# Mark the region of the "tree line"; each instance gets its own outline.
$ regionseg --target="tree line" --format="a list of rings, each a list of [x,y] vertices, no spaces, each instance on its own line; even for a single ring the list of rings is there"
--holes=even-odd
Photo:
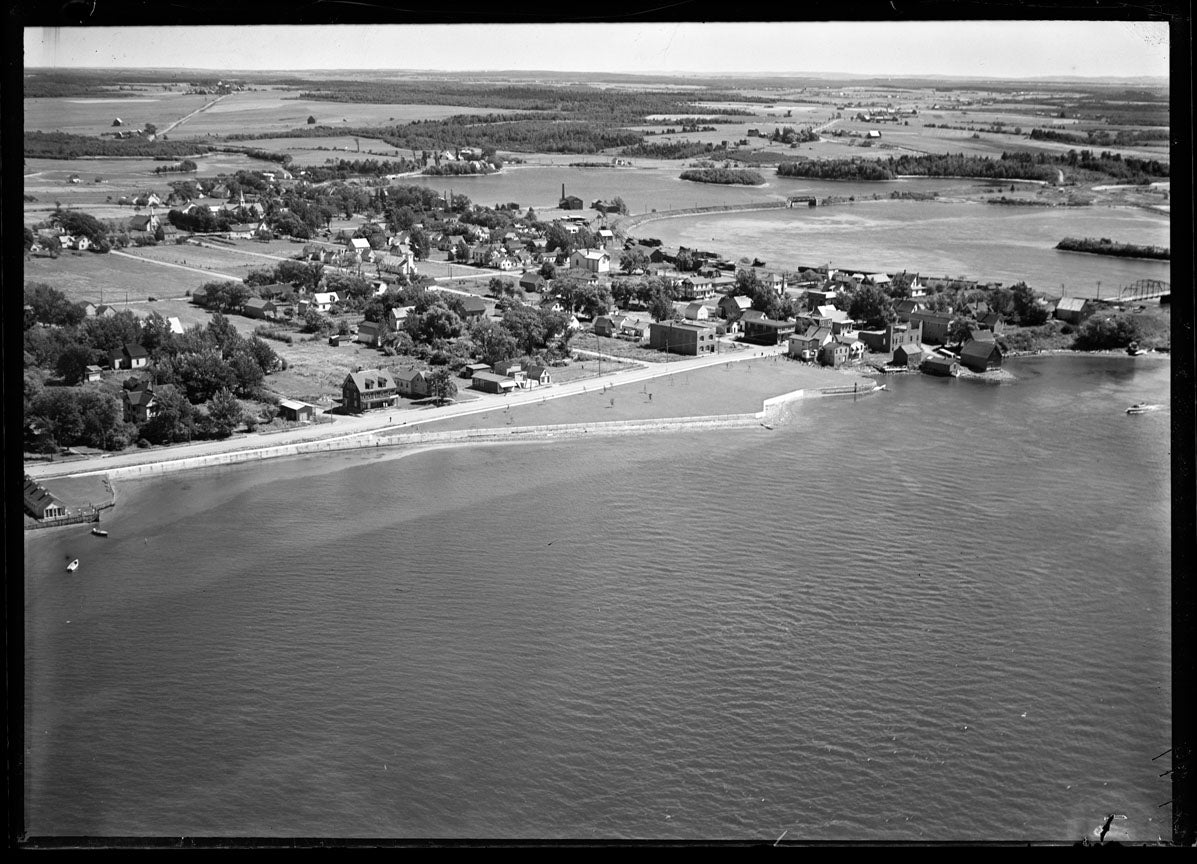
[[[209,152],[210,148],[204,144],[187,141],[155,140],[139,137],[120,139],[111,139],[58,132],[25,131],[24,136],[23,153],[26,158],[67,159],[76,159],[89,156],[122,157],[132,156],[150,158],[164,157],[175,159]]]

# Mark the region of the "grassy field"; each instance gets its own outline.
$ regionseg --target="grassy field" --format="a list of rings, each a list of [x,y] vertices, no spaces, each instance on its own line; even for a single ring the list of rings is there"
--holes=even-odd
[[[64,251],[57,260],[44,257],[25,258],[23,278],[25,282],[43,282],[63,292],[70,300],[100,302],[102,288],[104,303],[119,306],[128,297],[130,301],[143,300],[149,296],[161,298],[181,298],[189,291],[217,278],[215,273],[207,277],[201,272],[162,266],[117,255],[86,252]]]
[[[182,244],[164,244],[121,250],[129,254],[152,261],[184,265],[189,267],[242,277],[251,269],[273,266],[277,262],[273,259],[244,254],[234,247],[226,249],[195,245],[191,243]]]
[[[164,91],[134,94],[118,94],[103,98],[70,97],[58,98],[29,98],[24,100],[24,129],[32,131],[60,131],[74,134],[93,135],[117,130],[111,125],[117,116],[124,122],[123,129],[140,129],[147,123],[152,123],[162,130],[172,122],[199,108],[213,97]]]

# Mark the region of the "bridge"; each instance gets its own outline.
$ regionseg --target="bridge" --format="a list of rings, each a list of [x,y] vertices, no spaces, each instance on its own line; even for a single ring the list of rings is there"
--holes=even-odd
[[[1133,302],[1170,296],[1170,283],[1158,280],[1148,279],[1143,279],[1120,289],[1118,296],[1118,301]]]

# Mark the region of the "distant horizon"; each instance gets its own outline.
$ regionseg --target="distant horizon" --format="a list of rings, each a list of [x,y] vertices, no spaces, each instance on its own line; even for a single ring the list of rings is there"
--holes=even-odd
[[[693,70],[646,70],[631,72],[617,72],[609,70],[513,69],[450,69],[403,67],[376,67],[247,69],[204,67],[163,67],[162,72],[234,76],[239,75],[318,74],[325,76],[332,74],[398,73],[452,75],[527,76],[561,74],[580,76],[688,78],[796,78],[857,79],[868,80],[886,78],[940,80],[1026,82],[1111,81],[1140,81],[1168,85],[1170,76],[1090,74],[1015,76],[977,75],[954,73],[862,73],[817,71],[725,71],[716,73]],[[134,66],[26,66],[24,72],[115,72],[134,71],[144,74],[145,68]]]
[[[221,72],[405,71],[488,74],[543,73],[758,77],[779,76],[941,77],[1004,80],[1124,78],[1168,78],[1170,29],[1164,21],[997,21],[767,22],[680,23],[320,25],[175,26],[26,28],[23,32],[24,60],[28,69],[169,69]],[[794,71],[796,64],[821,71]],[[403,70],[390,67],[402,57]]]

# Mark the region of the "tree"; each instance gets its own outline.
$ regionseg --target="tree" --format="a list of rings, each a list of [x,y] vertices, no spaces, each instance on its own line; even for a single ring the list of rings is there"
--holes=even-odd
[[[426,231],[419,227],[413,227],[410,232],[409,237],[409,244],[415,259],[419,261],[426,260],[430,254],[431,248],[431,244]]]
[[[558,251],[567,255],[573,252],[575,248],[573,236],[559,223],[553,223],[546,232],[545,236],[547,252]]]
[[[95,359],[93,350],[84,345],[75,344],[68,347],[59,355],[55,368],[57,373],[66,385],[76,385],[86,378],[86,367],[93,364]]]
[[[209,400],[214,394],[222,389],[232,390],[238,387],[238,379],[235,371],[215,350],[202,353],[182,355],[174,359],[171,369],[176,384],[181,387],[192,404],[201,404]]]
[[[1010,289],[1013,311],[1018,323],[1024,326],[1038,326],[1043,324],[1047,321],[1048,315],[1047,309],[1037,303],[1034,293],[1025,282],[1019,282]]]
[[[142,437],[154,444],[167,444],[190,440],[193,434],[195,425],[195,410],[183,395],[176,391],[167,391],[157,394],[156,414],[140,426],[138,431]]]
[[[555,278],[557,269],[555,264],[549,260],[545,260],[538,271],[541,276],[547,280],[551,280]]]
[[[85,236],[93,245],[97,245],[106,240],[106,231],[102,223],[96,218],[86,213],[70,210],[56,212],[54,218],[67,234]]]
[[[452,377],[451,370],[445,365],[432,371],[429,375],[429,382],[430,394],[438,406],[450,400],[457,394],[457,386]]]
[[[24,304],[31,306],[34,320],[45,324],[62,327],[69,327],[79,324],[86,316],[81,304],[71,302],[64,293],[44,283],[30,283],[24,286]]]
[[[970,337],[971,329],[976,324],[972,320],[961,316],[957,316],[950,322],[947,333],[947,338],[949,343],[961,343],[965,341]]]
[[[668,294],[662,289],[656,289],[648,300],[647,307],[649,313],[654,321],[660,321],[671,320],[679,317]]]
[[[877,329],[882,328],[896,320],[891,298],[876,285],[864,285],[853,291],[848,308],[849,315],[855,320],[862,321],[867,329]]]
[[[208,414],[214,436],[218,438],[228,438],[241,421],[244,413],[242,405],[229,390],[223,389],[212,395],[207,405]]]
[[[316,119],[313,114],[308,116],[306,123],[309,125],[313,125],[316,123]]]
[[[475,355],[479,361],[492,366],[498,362],[510,359],[517,356],[519,348],[516,339],[511,330],[488,319],[478,319],[470,326],[470,335],[475,347]]]
[[[1131,342],[1138,342],[1141,337],[1139,325],[1133,317],[1125,314],[1111,315],[1095,315],[1086,320],[1078,329],[1074,347],[1080,350],[1100,350],[1126,348]]]
[[[637,269],[642,270],[646,269],[650,263],[649,257],[641,249],[633,248],[623,252],[620,257],[620,271],[626,274],[631,274]]]

